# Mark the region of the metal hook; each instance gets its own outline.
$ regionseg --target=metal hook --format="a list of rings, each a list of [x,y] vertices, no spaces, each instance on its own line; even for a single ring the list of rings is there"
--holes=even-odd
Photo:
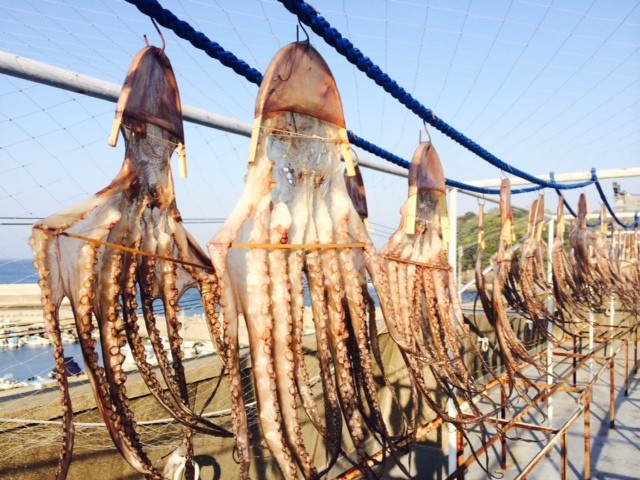
[[[352,154],[355,156],[355,160],[354,164],[357,165],[359,164],[359,158],[356,150],[351,150]]]
[[[299,29],[303,29],[302,30],[306,37],[306,43],[309,44],[310,42],[310,38],[307,31],[304,27],[302,23],[298,19],[298,23],[296,26],[296,42],[298,43],[300,42],[299,37]]]
[[[424,129],[427,135],[428,140],[431,144],[432,142],[431,136],[430,134],[427,125],[426,121],[423,121],[423,123]]]
[[[150,18],[150,19],[158,34],[161,40],[162,45],[161,52],[164,53],[165,47],[166,45],[164,37],[159,28],[157,24],[153,18]],[[146,34],[145,36],[145,41],[148,45]]]

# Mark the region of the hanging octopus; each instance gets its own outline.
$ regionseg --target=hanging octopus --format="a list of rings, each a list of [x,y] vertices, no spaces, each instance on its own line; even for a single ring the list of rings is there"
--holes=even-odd
[[[588,227],[587,222],[588,207],[586,194],[582,193],[579,197],[577,215],[577,223],[570,233],[569,238],[572,251],[572,261],[574,282],[577,287],[577,301],[584,309],[596,312],[605,310],[610,296],[614,293],[617,277],[609,260],[606,239],[606,222],[601,216],[601,225],[605,228],[598,231]]]
[[[380,448],[394,450],[393,440],[383,417],[378,397],[379,384],[374,377],[369,328],[374,307],[367,294],[367,279],[362,272],[368,272],[379,291],[388,288],[367,230],[349,198],[340,167],[341,156],[349,167],[351,160],[341,103],[336,83],[325,61],[308,42],[296,42],[283,47],[270,62],[257,96],[256,113],[244,190],[224,224],[207,245],[219,280],[221,305],[224,322],[220,342],[224,344],[231,386],[232,412],[241,479],[249,476],[251,446],[239,368],[238,327],[244,321],[248,331],[253,380],[262,436],[283,478],[316,478],[322,476],[345,450],[341,437],[343,424],[357,455],[353,460],[368,478],[374,476],[365,442],[376,438]],[[324,412],[317,407],[301,345],[305,281],[308,285],[317,345]],[[307,417],[323,441],[330,458],[326,465],[316,465],[302,436],[300,414]]]
[[[533,366],[540,371],[540,367],[525,347],[512,328],[503,296],[503,291],[514,259],[512,246],[513,238],[513,217],[510,199],[510,183],[508,179],[504,179],[501,184],[500,191],[500,207],[501,227],[497,253],[492,261],[493,267],[492,290],[487,287],[483,270],[484,232],[484,218],[483,205],[481,205],[479,215],[478,252],[475,270],[477,292],[487,319],[494,330],[499,349],[501,359],[505,369],[506,379],[503,383],[506,387],[508,397],[515,391],[525,399],[531,399],[527,393],[528,388],[537,389],[519,367],[522,362]]]
[[[581,295],[581,287],[576,281],[574,273],[575,265],[573,257],[568,254],[565,247],[565,228],[564,201],[563,197],[559,195],[557,211],[557,224],[552,255],[553,300],[555,309],[556,321],[563,329],[576,333],[583,325],[587,318],[587,313],[584,306],[580,301]]]
[[[615,282],[612,293],[612,298],[617,299],[621,309],[629,312],[635,315],[637,313],[640,297],[638,290],[640,276],[638,276],[639,269],[637,263],[638,244],[637,237],[637,225],[633,229],[625,230],[613,228],[611,232],[608,252],[609,264],[611,268]]]
[[[555,322],[556,318],[554,311],[549,308],[549,300],[551,293],[551,288],[546,279],[546,272],[544,262],[544,258],[547,252],[547,246],[542,237],[542,232],[544,225],[544,197],[540,196],[534,200],[529,211],[527,230],[527,234],[520,244],[521,255],[514,251],[503,291],[504,296],[511,308],[531,322],[533,328],[541,335],[548,340],[553,340],[553,336],[548,327],[550,322]]]
[[[639,257],[640,246],[638,240],[638,228],[628,231],[617,231],[615,237],[618,246],[611,256],[611,260],[616,269],[618,279],[615,290],[616,295],[620,301],[622,309],[632,314],[637,316],[640,309],[640,255]]]
[[[56,377],[62,392],[64,438],[57,478],[65,478],[70,463],[73,440],[73,420],[59,327],[59,308],[64,297],[70,299],[83,356],[98,407],[115,445],[129,464],[147,478],[164,478],[144,452],[126,392],[122,348],[128,341],[140,372],[158,402],[183,424],[187,477],[193,477],[191,432],[196,429],[213,435],[230,436],[228,432],[191,410],[182,358],[178,300],[185,291],[194,287],[200,289],[205,306],[214,304],[217,286],[209,258],[184,228],[177,208],[169,160],[177,146],[182,153],[184,139],[179,94],[169,60],[161,49],[147,46],[137,54],[127,75],[116,111],[116,120],[110,143],[114,145],[120,127],[126,144],[124,161],[119,173],[109,185],[84,202],[52,215],[34,225],[30,242],[33,248],[48,335],[54,347]],[[142,305],[143,317],[163,375],[165,387],[152,371],[142,344],[137,318],[138,296]],[[170,343],[170,352],[163,347],[154,312],[154,300],[161,301]],[[97,327],[102,361],[100,365],[93,333]]]
[[[452,270],[449,264],[445,242],[448,234],[448,222],[445,193],[445,181],[441,162],[431,142],[421,142],[415,152],[409,170],[409,197],[402,209],[401,223],[382,250],[392,290],[393,306],[401,348],[411,371],[411,376],[427,404],[442,418],[459,426],[463,418],[455,418],[434,397],[427,387],[423,371],[429,369],[442,392],[453,401],[459,413],[465,410],[463,403],[467,404],[472,413],[469,421],[475,421],[483,417],[475,403],[484,398],[482,387],[467,366],[469,359],[465,359],[465,354],[475,355],[484,367],[488,367],[477,350],[465,324]]]

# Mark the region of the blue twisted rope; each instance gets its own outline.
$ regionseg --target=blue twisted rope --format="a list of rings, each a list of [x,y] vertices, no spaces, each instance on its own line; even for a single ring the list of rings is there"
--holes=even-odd
[[[591,173],[594,180],[595,185],[601,199],[607,210],[615,222],[620,226],[625,229],[631,229],[639,227],[638,212],[635,213],[634,218],[634,222],[629,224],[622,222],[616,215],[613,209],[608,201],[600,183],[597,177],[596,170],[595,168],[592,168]]]
[[[245,62],[241,60],[232,53],[224,49],[218,44],[210,39],[203,33],[195,30],[191,25],[175,16],[172,12],[164,8],[155,0],[124,0],[137,7],[139,11],[152,18],[157,21],[160,25],[170,29],[180,37],[188,41],[195,47],[205,52],[211,57],[217,60],[237,73],[256,85],[260,85],[263,75],[257,70],[251,67]]]
[[[347,131],[348,138],[351,144],[355,145],[365,150],[398,166],[409,169],[410,163],[402,158],[379,147],[366,140],[359,137],[350,131]],[[473,192],[486,195],[495,195],[500,193],[500,188],[484,188],[445,178],[446,185],[456,189]],[[540,190],[545,187],[537,185],[537,186],[528,187],[510,190],[512,194],[527,193]]]
[[[566,199],[558,189],[555,189],[556,194],[557,192],[558,197],[562,198],[564,205],[570,214],[575,218],[577,218],[577,214],[570,206]],[[599,227],[602,221],[601,216],[596,222],[592,223],[587,223],[587,227]],[[590,183],[591,182],[595,183],[596,179],[594,172],[594,169],[592,169],[591,174],[592,174]],[[554,172],[550,172],[550,178],[551,182],[555,182]]]
[[[501,170],[540,186],[549,188],[568,189],[580,188],[584,187],[585,183],[571,184],[556,184],[545,181],[518,169],[504,162],[436,116],[432,110],[424,106],[401,87],[358,49],[336,29],[314,9],[302,0],[278,0],[285,8],[298,17],[299,20],[307,25],[338,52],[403,105],[424,121],[428,123],[458,143]]]
[[[162,7],[157,0],[124,0],[137,7],[139,11],[157,21],[160,25],[173,31],[179,37],[188,41],[195,47],[203,51],[212,58],[217,60],[251,82],[259,86],[263,80],[263,76],[257,69],[253,68],[217,43],[209,39],[204,33],[197,31],[186,22],[178,18],[170,11]],[[410,163],[398,156],[358,136],[351,131],[347,131],[350,143],[405,169],[409,168]],[[446,183],[452,187],[484,194],[498,194],[500,189],[492,189],[475,187],[464,183],[446,179]],[[536,187],[527,191],[536,190],[543,187]],[[523,193],[515,190],[511,193]]]
[[[554,189],[558,197],[562,198],[565,207],[570,214],[575,218],[577,218],[577,214],[576,213],[571,207],[567,201],[564,197],[559,189],[555,188]],[[551,184],[552,183],[556,183],[555,180],[555,175],[553,171],[549,174]]]
[[[576,213],[571,207],[560,191],[561,190],[555,189],[554,189],[560,199],[561,197],[565,207],[571,216],[572,215],[573,217],[577,217]]]
[[[313,14],[334,32],[334,36],[343,44],[349,47],[350,55],[345,55],[351,62],[354,55],[372,66],[367,71],[356,65],[380,85],[379,77],[388,79],[386,83],[402,93],[404,100],[390,92],[404,104],[408,102],[408,108],[418,114],[427,112],[430,118],[423,119],[467,148],[477,153],[474,149],[456,139],[456,136],[465,139],[482,151],[484,155],[497,160],[498,164],[492,163],[502,170],[530,181],[537,186],[511,190],[511,194],[527,193],[550,187],[557,189],[566,189],[581,188],[594,182],[590,181],[573,184],[559,184],[542,180],[520,171],[503,162],[465,137],[440,119],[414,99],[357,50],[322,18],[312,10]],[[203,33],[195,30],[191,25],[175,16],[172,12],[162,7],[157,0],[124,0],[136,7],[141,12],[157,21],[161,25],[173,31],[178,36],[188,41],[195,47],[203,51],[249,81],[259,86],[262,82],[263,76],[257,69],[253,68],[217,43],[211,40]],[[409,162],[348,131],[350,143],[408,170]],[[449,179],[445,179],[447,185],[451,187],[482,194],[499,194],[499,189],[482,188]],[[287,4],[294,4],[302,8],[312,9],[303,2],[280,1],[291,11]],[[329,44],[334,45],[322,35]]]

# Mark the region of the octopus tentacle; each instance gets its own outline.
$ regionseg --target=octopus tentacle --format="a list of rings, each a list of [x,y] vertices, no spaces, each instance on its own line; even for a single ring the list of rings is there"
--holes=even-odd
[[[357,318],[356,324],[352,325],[353,321],[349,322],[351,328],[350,335],[355,338],[354,366],[356,367],[356,377],[359,381],[359,388],[363,390],[365,402],[361,402],[361,406],[369,405],[374,418],[367,423],[374,434],[378,434],[378,440],[383,446],[384,455],[388,449],[397,461],[396,448],[386,448],[393,440],[382,416],[377,392],[382,386],[386,387],[391,396],[392,405],[401,405],[399,400],[386,374],[380,351],[376,322],[375,306],[367,287],[367,277],[363,258],[359,251],[350,249],[340,252],[340,260],[344,266],[343,277],[354,279],[344,283],[353,290],[346,289],[349,316]],[[366,232],[362,232],[361,225],[368,231],[368,210],[364,183],[359,166],[354,164],[354,175],[349,175],[348,169],[344,170],[343,180],[346,187],[346,193],[351,200],[357,216],[346,207],[337,217],[338,232],[341,236],[341,241],[346,243],[351,240],[351,232],[355,232],[357,237],[367,239]],[[346,206],[343,190],[338,189],[331,195],[335,204],[339,204],[338,199],[342,198],[342,204]],[[378,385],[374,379],[374,360],[381,375],[383,385]],[[409,424],[405,412],[401,408],[402,424],[398,431],[402,432]],[[409,477],[409,474],[402,465],[401,470]],[[349,272],[352,267],[355,272]],[[363,418],[368,419],[366,413]],[[403,462],[397,462],[400,466]]]
[[[239,477],[244,480],[249,478],[250,458],[250,438],[247,414],[243,395],[238,335],[239,321],[242,314],[238,312],[234,289],[228,269],[226,254],[229,248],[228,244],[219,244],[214,248],[210,248],[212,261],[217,271],[220,290],[220,306],[223,312],[223,337],[221,342],[225,347],[223,361],[228,371],[231,397],[231,412],[233,428],[235,435],[235,449],[237,453],[239,466]]]
[[[362,262],[354,260],[355,255],[351,249],[324,249],[321,253],[327,283],[330,319],[332,311],[334,315],[332,322],[336,322],[333,332],[335,339],[333,345],[335,358],[338,389],[341,395],[341,404],[347,428],[355,447],[360,467],[367,478],[374,474],[367,465],[371,460],[366,451],[364,442],[367,435],[373,434],[384,447],[390,447],[395,456],[395,450],[389,441],[387,429],[382,418],[376,392],[377,388],[373,379],[370,353],[366,336],[367,330],[367,312],[362,292],[363,281],[357,267]],[[316,194],[315,217],[319,232],[331,232],[330,236],[319,235],[319,243],[346,243],[355,238],[370,243],[364,233],[364,224],[355,220],[350,214],[350,202],[344,190],[335,185],[330,185],[331,208],[322,197]],[[362,409],[363,404],[369,404],[369,413]],[[327,222],[326,228],[322,227],[322,221]],[[359,388],[363,388],[363,399]],[[338,301],[344,294],[344,300]]]
[[[313,477],[317,474],[311,458],[304,444],[300,422],[297,413],[297,385],[295,377],[296,370],[293,341],[294,330],[292,308],[292,298],[296,296],[296,303],[301,305],[302,295],[301,271],[296,276],[299,282],[295,289],[291,288],[292,280],[289,276],[289,263],[286,258],[292,254],[279,249],[272,249],[268,254],[272,307],[272,314],[274,319],[273,332],[273,355],[275,376],[279,379],[276,383],[279,409],[287,442],[291,447],[292,455],[300,467],[305,478]],[[271,214],[270,243],[274,244],[288,242],[292,216],[285,202],[277,201],[273,207]],[[299,314],[298,321],[302,320]],[[298,329],[303,326],[299,323]],[[305,225],[301,224],[303,231]]]
[[[337,460],[341,447],[342,418],[338,391],[331,368],[333,362],[330,342],[329,317],[324,274],[321,264],[320,253],[316,251],[309,251],[305,257],[305,261],[310,293],[311,304],[313,315],[320,369],[323,386],[323,393],[325,408],[326,427],[321,425],[313,411],[307,410],[316,428],[328,442],[328,448],[332,455],[328,463],[327,468],[331,467]]]
[[[200,432],[220,436],[229,436],[228,432],[207,419],[198,415],[189,408],[181,408],[176,405],[175,397],[166,395],[164,388],[152,370],[152,366],[147,360],[146,350],[141,339],[136,311],[138,307],[136,296],[137,292],[136,286],[138,265],[134,256],[130,254],[125,261],[125,267],[128,273],[125,279],[125,288],[123,294],[123,314],[126,324],[126,333],[133,355],[138,370],[151,392],[159,403],[175,418],[180,422]]]
[[[120,314],[120,304],[118,300],[121,294],[121,283],[111,279],[119,279],[122,274],[122,252],[109,252],[105,250],[102,255],[103,268],[97,278],[100,285],[101,293],[94,310],[100,333],[100,342],[104,366],[103,373],[108,389],[112,411],[115,416],[115,423],[116,430],[110,432],[114,441],[123,455],[134,468],[145,475],[156,478],[162,477],[152,464],[144,452],[138,435],[136,431],[134,418],[126,392],[125,382],[127,377],[122,368],[124,356],[121,352],[121,348],[126,342],[124,335],[124,322]],[[118,230],[114,229],[109,233],[110,237],[119,237]]]
[[[366,271],[375,286],[386,327],[391,337],[398,348],[405,352],[415,352],[415,349],[411,343],[402,333],[403,328],[401,322],[394,312],[394,304],[389,279],[387,275],[381,259],[374,250],[366,248],[363,250]]]
[[[553,295],[556,308],[557,320],[565,325],[573,323],[577,324],[586,319],[586,315],[579,306],[577,299],[579,287],[575,282],[570,261],[565,248],[564,200],[562,196],[558,197],[556,234],[552,254],[552,264]]]
[[[390,443],[391,439],[381,411],[381,407],[378,398],[378,391],[379,387],[373,376],[373,366],[369,335],[370,330],[368,325],[369,317],[368,309],[369,303],[364,300],[362,283],[358,278],[359,274],[354,266],[354,253],[343,248],[339,255],[341,261],[342,275],[345,280],[345,288],[348,318],[347,324],[350,330],[349,335],[354,337],[350,342],[353,346],[351,347],[353,360],[352,364],[358,384],[356,390],[363,389],[364,401],[358,401],[361,413],[371,433],[376,434],[385,454],[388,447],[394,457],[397,457],[395,449]],[[367,416],[363,409],[366,404],[372,414]]]
[[[205,254],[191,242],[183,227],[176,207],[169,160],[177,145],[184,142],[179,97],[171,66],[163,50],[148,46],[135,56],[116,109],[117,127],[121,127],[126,143],[125,156],[121,169],[109,185],[81,204],[52,215],[33,226],[35,259],[41,263],[40,274],[45,280],[43,294],[45,315],[66,296],[70,299],[87,372],[97,404],[115,445],[129,464],[148,478],[163,478],[142,449],[126,388],[126,375],[122,369],[124,358],[121,349],[128,339],[137,362],[152,391],[163,405],[182,422],[190,424],[204,422],[188,408],[185,382],[181,372],[179,326],[175,318],[176,301],[184,291],[198,285],[198,280],[186,270],[174,265],[163,279],[160,271],[156,272],[151,264],[132,257],[129,252],[141,247],[149,250],[139,255],[157,255],[159,245],[163,258],[179,264],[184,254],[196,267],[211,268]],[[169,317],[174,356],[172,368],[178,371],[177,388],[179,403],[162,395],[159,383],[152,375],[141,344],[135,316],[137,283],[143,302],[143,315],[153,312],[144,303],[162,297]],[[63,393],[64,428],[66,432],[58,477],[65,478],[72,439],[69,404]],[[103,365],[99,364],[95,341],[91,336],[94,318],[98,326]],[[209,432],[223,436],[230,434],[223,429],[212,424]],[[190,469],[192,447],[186,445],[187,473]],[[36,241],[41,230],[50,238],[42,242]],[[188,424],[185,429],[185,442],[190,443],[191,433]],[[114,128],[110,143],[115,144],[119,128]],[[205,288],[212,289],[215,282],[208,281]],[[54,324],[57,320],[53,314],[48,316]],[[47,278],[55,278],[55,283],[48,282]]]
[[[126,325],[126,335],[133,353],[133,357],[140,373],[147,384],[149,389],[159,402],[167,411],[173,411],[177,416],[179,415],[175,409],[173,402],[165,393],[163,387],[153,372],[151,364],[147,361],[146,354],[146,350],[142,342],[142,338],[139,333],[139,327],[136,312],[138,306],[136,297],[137,291],[136,284],[137,280],[136,276],[138,265],[133,255],[127,255],[125,261],[125,269],[127,273],[125,279],[125,285],[123,293],[123,315]]]
[[[408,325],[405,330],[403,342],[411,348],[401,347],[416,388],[429,406],[441,417],[461,428],[462,423],[482,421],[486,417],[476,405],[476,395],[482,392],[482,386],[477,386],[464,360],[464,353],[469,353],[481,357],[477,350],[465,348],[464,341],[469,340],[469,333],[461,320],[462,314],[456,292],[452,282],[451,268],[448,264],[441,223],[446,215],[444,199],[445,187],[441,164],[431,142],[424,142],[416,149],[410,169],[408,199],[401,211],[401,224],[382,250],[388,268],[403,271],[404,282],[398,281],[407,290],[391,300],[401,305],[398,310],[404,316]],[[468,419],[454,418],[434,399],[425,382],[423,369],[428,367],[441,390],[460,409],[463,400],[474,414]]]
[[[172,365],[179,389],[180,405],[190,412],[189,401],[189,394],[187,388],[187,382],[182,361],[184,354],[181,348],[182,338],[180,334],[181,324],[177,319],[178,301],[178,291],[176,287],[177,277],[176,273],[177,267],[174,262],[168,262],[163,269],[163,301],[168,335],[172,357]],[[194,476],[192,430],[187,424],[182,426],[186,449],[185,460],[185,478],[192,480]],[[171,252],[170,240],[168,235],[161,235],[159,246],[160,255],[165,256]]]
[[[62,300],[60,295],[55,294],[61,292],[57,285],[61,280],[49,263],[50,259],[46,254],[55,238],[47,229],[42,227],[33,229],[30,243],[35,253],[34,264],[40,277],[39,284],[42,293],[41,298],[47,335],[53,347],[55,376],[61,393],[63,438],[58,467],[55,478],[59,480],[66,478],[71,460],[75,431],[73,423],[73,412],[64,360],[64,353],[60,331],[59,310]]]
[[[257,248],[247,251],[247,263],[253,267],[246,278],[246,300],[243,304],[251,348],[252,368],[255,380],[256,396],[261,408],[259,412],[260,423],[266,443],[285,478],[294,478],[297,469],[289,446],[285,441],[280,420],[281,407],[278,401],[275,367],[274,348],[274,320],[270,313],[269,279],[270,275],[268,254],[264,249]],[[269,242],[270,196],[265,196],[257,205],[248,238],[249,242],[263,244]]]
[[[335,249],[324,249],[320,252],[321,264],[325,281],[328,310],[330,347],[332,352],[340,402],[348,430],[357,452],[358,458],[362,460],[366,458],[364,447],[365,434],[363,430],[362,420],[357,404],[355,387],[353,380],[348,348],[348,339],[349,333],[344,322],[345,313],[342,301],[343,289],[338,258]],[[318,230],[318,239],[320,243],[334,244],[330,214],[324,201],[317,194],[314,209],[314,213]]]
[[[486,316],[495,333],[496,339],[499,346],[501,359],[507,375],[507,386],[509,396],[515,391],[528,401],[527,389],[532,388],[538,390],[527,377],[523,375],[518,367],[519,361],[527,363],[538,369],[540,368],[513,331],[502,296],[503,287],[512,257],[511,243],[512,239],[512,214],[510,204],[510,188],[508,180],[503,180],[501,187],[500,201],[501,221],[501,230],[498,250],[495,258],[491,293],[488,292],[482,269],[482,261],[484,246],[484,217],[482,207],[480,211],[479,222],[478,256],[475,270],[477,290]],[[525,387],[519,386],[517,379],[521,380]]]
[[[544,223],[544,197],[541,196],[535,199],[530,209],[528,223],[528,232],[521,244],[522,255],[518,257],[514,252],[503,290],[505,298],[510,306],[524,317],[530,320],[533,326],[542,337],[549,341],[555,341],[548,329],[549,322],[555,323],[556,315],[547,308],[547,300],[551,292],[545,278],[546,274],[542,259],[547,247],[540,237]]]
[[[303,285],[305,268],[302,251],[290,252],[288,267],[288,273],[292,290],[291,301],[292,320],[291,331],[291,350],[293,354],[294,377],[300,398],[305,411],[314,425],[322,434],[326,434],[326,430],[321,421],[312,390],[311,379],[304,358],[303,346],[304,314],[305,310]]]

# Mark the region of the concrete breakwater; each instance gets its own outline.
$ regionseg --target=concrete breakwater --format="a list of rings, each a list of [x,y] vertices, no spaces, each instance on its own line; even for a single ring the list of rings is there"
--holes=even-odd
[[[38,334],[45,334],[40,287],[36,284],[0,284],[0,338]],[[184,311],[180,311],[180,316],[184,326],[183,334],[190,340],[198,341],[211,340],[201,315],[186,315]],[[59,314],[61,330],[75,331],[74,317],[69,301],[65,298],[62,303]],[[166,334],[163,315],[157,315],[158,325],[162,335]],[[146,336],[146,330],[143,326],[140,332],[142,336]]]
[[[0,339],[12,336],[21,336],[45,333],[40,288],[37,284],[0,284]],[[184,309],[179,312],[179,319],[183,325],[182,336],[185,341],[207,341],[212,340],[205,320],[201,313],[193,313],[193,310]],[[75,331],[73,314],[68,300],[64,299],[59,312],[61,331]],[[304,316],[304,329],[313,329],[313,320],[310,308],[306,308]],[[166,336],[166,324],[159,310],[156,315],[157,325],[162,336]],[[241,346],[247,345],[248,341],[245,326],[241,325],[239,333],[239,341]],[[140,335],[144,337],[148,336],[142,315],[139,315]],[[222,313],[220,319],[222,322]]]
[[[36,333],[44,333],[44,320],[41,302],[41,294],[40,287],[36,284],[0,284],[0,338],[18,335],[30,335]],[[74,329],[73,315],[68,300],[65,299],[60,307],[60,316],[61,330]]]

